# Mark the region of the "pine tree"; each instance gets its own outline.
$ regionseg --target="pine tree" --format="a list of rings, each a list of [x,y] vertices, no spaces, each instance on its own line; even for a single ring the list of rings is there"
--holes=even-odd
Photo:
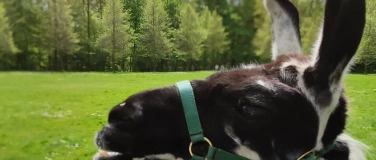
[[[77,46],[78,40],[77,35],[74,31],[74,24],[73,20],[72,13],[70,6],[67,2],[67,0],[52,0],[48,2],[48,7],[47,14],[49,18],[47,22],[48,28],[48,34],[46,37],[47,44],[45,49],[49,51],[54,54],[50,57],[53,57],[53,66],[55,70],[69,70],[69,56],[78,49],[78,44]]]
[[[96,63],[98,60],[98,56],[101,56],[101,54],[96,52],[95,43],[98,36],[99,31],[99,26],[100,26],[98,22],[101,16],[100,10],[101,4],[102,6],[103,1],[85,0],[81,1],[73,0],[68,0],[69,4],[71,4],[72,13],[73,19],[74,24],[75,22],[74,30],[77,35],[79,42],[80,50],[76,51],[74,57],[78,57],[72,60],[79,64],[81,64],[74,69],[79,69],[83,70],[84,68],[88,71],[96,69],[98,63]]]
[[[12,26],[12,32],[14,43],[19,50],[20,50],[16,56],[16,58],[14,62],[14,66],[18,69],[26,70],[30,70],[34,69],[38,62],[36,59],[38,53],[38,47],[40,43],[39,24],[40,19],[39,18],[40,14],[38,14],[39,10],[38,5],[39,1],[27,0],[3,0],[5,8],[7,13],[7,17],[9,18],[9,26]]]
[[[141,52],[141,48],[138,43],[137,38],[141,32],[141,25],[143,17],[144,8],[146,4],[146,0],[123,0],[124,5],[124,9],[128,11],[130,15],[128,19],[131,25],[132,30],[134,31],[134,35],[132,40],[131,40],[133,44],[132,49],[132,51],[129,58],[130,67],[129,70],[132,71],[132,66],[133,56],[140,52]]]
[[[7,62],[5,57],[9,54],[12,54],[17,52],[18,50],[14,43],[12,35],[11,27],[10,29],[8,22],[8,18],[6,16],[4,5],[1,1],[0,4],[0,63],[3,65],[0,65],[0,67],[1,69],[4,64],[4,68],[7,64],[8,65],[9,61]]]
[[[169,20],[168,15],[164,9],[163,4],[161,0],[147,0],[146,6],[145,6],[143,14],[143,21],[141,24],[141,32],[139,39],[140,43],[144,46],[145,52],[142,56],[148,59],[150,64],[149,69],[155,70],[160,59],[170,53],[172,45],[168,37],[171,31],[169,27]]]
[[[176,29],[180,28],[179,27],[179,17],[182,4],[181,0],[163,0],[164,2],[164,7],[166,11],[169,16],[171,28]]]
[[[208,8],[207,7],[204,11],[202,19],[204,22],[203,21],[203,26],[206,32],[206,36],[204,41],[203,44],[203,52],[202,59],[204,62],[204,64],[208,69],[216,64],[213,63],[219,61],[219,56],[223,54],[228,48],[229,44],[229,42],[227,39],[228,34],[225,30],[223,23],[222,17],[218,15],[216,11],[210,12]]]
[[[103,32],[101,36],[98,38],[98,42],[99,46],[103,48],[106,52],[111,53],[111,67],[112,71],[117,71],[117,59],[120,58],[120,61],[125,61],[129,54],[128,52],[130,44],[128,41],[132,38],[132,32],[126,18],[128,18],[128,13],[123,11],[121,0],[108,0],[104,9],[102,24]]]
[[[180,54],[183,55],[192,60],[198,60],[201,54],[202,43],[205,37],[205,32],[201,25],[201,23],[199,19],[199,17],[191,3],[186,3],[181,11],[180,17],[181,25],[180,23],[180,28],[177,32],[176,39],[176,44]]]

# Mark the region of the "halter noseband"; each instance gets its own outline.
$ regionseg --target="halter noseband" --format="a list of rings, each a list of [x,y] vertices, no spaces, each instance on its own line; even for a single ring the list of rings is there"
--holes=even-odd
[[[189,151],[192,157],[192,160],[250,160],[246,158],[217,148],[213,146],[209,139],[204,136],[199,117],[193,91],[191,84],[188,80],[187,80],[176,83],[177,88],[178,88],[181,100],[183,105],[185,117],[188,128],[189,133],[191,142],[189,146]],[[302,155],[298,160],[315,160],[326,154],[328,152],[335,146],[335,142],[330,145],[317,152],[312,150]],[[209,149],[207,155],[204,157],[197,156],[192,153],[192,145],[198,142],[202,142],[203,140],[209,144]]]

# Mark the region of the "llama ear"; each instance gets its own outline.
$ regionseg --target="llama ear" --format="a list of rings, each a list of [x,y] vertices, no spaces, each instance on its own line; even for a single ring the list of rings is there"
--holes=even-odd
[[[264,0],[264,5],[271,17],[272,23],[272,34],[273,38],[272,45],[272,60],[274,60],[278,57],[282,55],[295,54],[302,54],[302,50],[300,33],[299,24],[299,15],[298,11],[294,5],[288,0]]]
[[[305,87],[313,91],[317,103],[323,105],[328,105],[330,99],[337,98],[330,95],[340,92],[340,83],[343,76],[348,69],[361,41],[365,23],[365,0],[328,0],[326,3],[323,27],[321,30],[321,34],[318,39],[322,41],[317,43],[317,47],[314,51],[313,56],[313,65],[304,71],[304,79]]]

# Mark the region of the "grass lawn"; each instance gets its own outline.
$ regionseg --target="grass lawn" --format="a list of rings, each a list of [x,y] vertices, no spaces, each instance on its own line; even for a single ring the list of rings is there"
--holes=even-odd
[[[19,72],[2,72],[0,78],[0,160],[71,160],[80,159],[85,160],[90,159],[98,151],[93,142],[95,132],[106,123],[108,111],[116,104],[122,101],[132,94],[147,89],[174,84],[175,82],[186,79],[190,80],[205,78],[213,72],[177,73],[137,73],[123,74],[101,73],[41,73]],[[351,75],[346,79],[347,93],[349,97],[350,117],[348,123],[347,132],[364,142],[372,148],[371,153],[376,153],[376,120],[374,116],[376,112],[376,75]]]

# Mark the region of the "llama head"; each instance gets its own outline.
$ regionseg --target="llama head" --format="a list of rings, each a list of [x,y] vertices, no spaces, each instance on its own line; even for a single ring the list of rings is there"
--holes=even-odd
[[[341,82],[349,67],[360,42],[365,22],[365,0],[331,0],[326,2],[324,23],[315,47],[311,56],[305,56],[301,54],[302,50],[299,29],[299,16],[295,7],[287,0],[264,0],[264,4],[272,19],[273,41],[272,47],[273,61],[267,64],[246,66],[236,69],[216,73],[203,80],[195,80],[191,82],[204,134],[212,143],[216,147],[254,160],[265,159],[271,160],[284,159],[296,159],[308,151],[312,150],[319,150],[337,140],[336,146],[323,158],[349,159],[352,153],[350,145],[340,136],[344,129],[346,118],[346,102],[342,93]],[[108,122],[96,136],[96,145],[101,149],[108,151],[96,155],[93,159],[130,159],[136,157],[145,157],[151,159],[175,159],[179,157],[183,159],[190,159],[188,148],[190,140],[180,97],[176,85],[144,91],[133,95],[113,108],[109,113]],[[204,142],[195,144],[192,149],[194,154],[202,156],[206,155],[208,145]]]

